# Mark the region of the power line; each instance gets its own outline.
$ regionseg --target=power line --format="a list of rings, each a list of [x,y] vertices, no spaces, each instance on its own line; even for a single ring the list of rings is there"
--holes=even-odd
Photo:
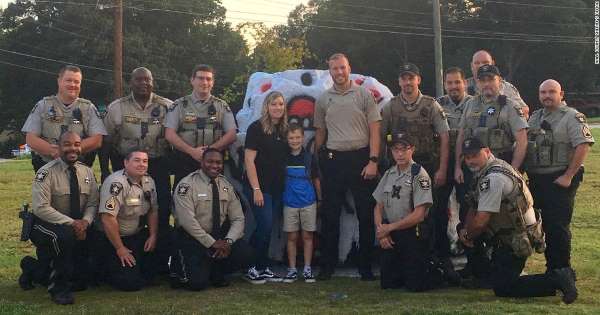
[[[589,8],[576,7],[568,6],[542,5],[544,4],[521,3],[503,1],[487,0],[486,0],[484,2],[493,3],[510,5],[519,6],[540,7],[544,8],[561,9],[583,10],[589,10]]]
[[[55,76],[58,74],[56,72],[52,72],[45,70],[30,67],[17,64],[5,61],[0,60],[0,64],[3,64],[16,67],[30,70]],[[109,83],[101,81],[90,79],[88,79],[84,77],[82,81],[86,81],[105,85],[109,85]]]

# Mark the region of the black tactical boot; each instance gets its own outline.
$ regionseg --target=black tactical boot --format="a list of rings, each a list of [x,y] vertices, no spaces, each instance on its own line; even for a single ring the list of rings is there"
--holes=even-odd
[[[556,284],[557,288],[561,291],[562,295],[562,299],[564,303],[569,304],[573,303],[578,297],[578,293],[575,282],[573,274],[572,269],[568,267],[557,269],[552,270],[552,277]]]

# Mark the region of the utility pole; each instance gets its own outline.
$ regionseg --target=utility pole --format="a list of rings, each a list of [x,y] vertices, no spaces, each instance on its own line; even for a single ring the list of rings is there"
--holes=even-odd
[[[434,40],[435,60],[436,96],[439,97],[444,95],[443,82],[443,74],[442,51],[441,26],[440,7],[440,0],[433,0],[433,20]]]
[[[113,66],[114,84],[114,97],[119,98],[123,96],[122,80],[123,66],[123,0],[114,0],[114,62]]]

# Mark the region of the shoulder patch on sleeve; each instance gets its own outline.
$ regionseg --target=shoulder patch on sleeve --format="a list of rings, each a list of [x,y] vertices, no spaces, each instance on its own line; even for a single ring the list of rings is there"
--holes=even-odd
[[[431,183],[430,179],[423,177],[419,179],[418,180],[419,184],[422,190],[427,190],[431,189]]]
[[[115,210],[116,206],[118,202],[115,196],[112,196],[106,201],[105,206],[106,209],[111,211]]]
[[[581,123],[586,123],[586,116],[582,113],[577,113],[575,116],[576,119]]]
[[[35,177],[35,181],[39,182],[43,182],[49,173],[50,172],[46,169],[39,170]]]
[[[179,196],[183,196],[187,195],[188,192],[190,188],[190,185],[185,183],[180,183],[182,184],[179,184],[177,189],[177,193]]]
[[[115,196],[119,195],[119,194],[122,190],[123,189],[123,185],[121,183],[117,182],[113,182],[112,184],[111,182],[110,191],[111,195]]]
[[[490,186],[490,179],[488,178],[484,178],[479,184],[479,190],[482,192],[489,190]]]
[[[175,109],[179,104],[178,100],[177,102],[176,100],[175,102],[171,104],[168,108],[168,112],[173,112]]]
[[[587,125],[583,125],[582,129],[582,133],[585,138],[588,139],[592,139],[593,137],[591,132],[588,126]]]

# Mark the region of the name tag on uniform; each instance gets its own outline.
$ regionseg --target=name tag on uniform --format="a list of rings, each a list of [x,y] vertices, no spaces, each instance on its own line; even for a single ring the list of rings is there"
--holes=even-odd
[[[468,116],[473,117],[479,117],[481,113],[479,112],[473,112]]]
[[[197,195],[199,196],[197,197],[207,197],[207,194],[201,193]]]
[[[140,122],[140,118],[133,116],[124,116],[124,119],[126,123],[138,124]]]
[[[196,121],[197,117],[195,113],[187,112],[189,113],[185,113],[184,119],[184,123],[192,123]]]
[[[129,206],[140,206],[142,203],[140,198],[136,197],[129,197],[125,199],[126,204]]]

